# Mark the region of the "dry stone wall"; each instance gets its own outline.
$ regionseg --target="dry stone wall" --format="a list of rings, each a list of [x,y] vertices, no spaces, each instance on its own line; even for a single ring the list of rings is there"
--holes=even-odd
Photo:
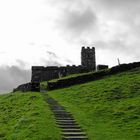
[[[80,84],[88,82],[93,81],[100,79],[101,79],[105,76],[111,75],[126,71],[139,67],[140,67],[140,62],[134,62],[136,63],[124,64],[110,68],[110,69],[98,71],[99,72],[91,73],[75,77],[73,77],[66,79],[61,79],[55,82],[48,82],[48,90],[52,90],[62,88],[68,87],[73,85]]]

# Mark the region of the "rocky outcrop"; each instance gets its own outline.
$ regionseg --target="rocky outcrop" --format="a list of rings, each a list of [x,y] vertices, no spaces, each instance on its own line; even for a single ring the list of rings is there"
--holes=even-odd
[[[31,83],[24,83],[26,84],[19,85],[17,88],[13,89],[13,92],[20,91],[24,92],[31,91]]]

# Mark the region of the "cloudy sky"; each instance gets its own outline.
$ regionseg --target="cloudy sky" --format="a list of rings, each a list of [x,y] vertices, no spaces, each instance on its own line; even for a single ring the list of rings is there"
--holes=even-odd
[[[107,64],[111,67],[117,64],[117,58],[119,58],[122,63],[126,63],[140,60],[140,11],[140,0],[0,0],[0,92],[6,92],[17,86],[19,84],[30,81],[31,77],[31,73],[30,69],[32,65],[60,65],[73,64],[80,65],[80,54],[81,46],[94,46],[96,49],[96,54],[97,64]]]

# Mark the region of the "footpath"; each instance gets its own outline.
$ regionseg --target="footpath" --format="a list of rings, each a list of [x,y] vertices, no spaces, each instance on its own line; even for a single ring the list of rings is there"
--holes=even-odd
[[[76,121],[73,116],[70,112],[66,111],[65,107],[58,103],[58,102],[48,95],[45,95],[48,97],[44,100],[49,104],[49,106],[54,115],[56,122],[56,123],[60,129],[61,130],[62,140],[88,140],[88,138],[86,134],[79,124]]]

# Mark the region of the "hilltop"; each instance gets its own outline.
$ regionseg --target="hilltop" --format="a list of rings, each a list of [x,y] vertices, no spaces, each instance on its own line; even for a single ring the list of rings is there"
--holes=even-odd
[[[68,111],[71,112],[77,121],[84,129],[87,133],[90,140],[139,140],[140,136],[140,68],[136,68],[131,70],[113,75],[106,76],[101,79],[95,81],[91,81],[86,83],[72,86],[68,88],[60,89],[47,92],[48,95],[52,97],[64,106],[65,106]],[[0,112],[0,121],[1,125],[0,130],[0,140],[18,140],[22,139],[31,140],[39,140],[37,139],[46,140],[60,140],[60,131],[55,123],[54,117],[52,113],[49,108],[48,104],[44,100],[44,96],[46,99],[46,93],[32,92],[18,92],[0,96],[0,105],[1,103]]]

